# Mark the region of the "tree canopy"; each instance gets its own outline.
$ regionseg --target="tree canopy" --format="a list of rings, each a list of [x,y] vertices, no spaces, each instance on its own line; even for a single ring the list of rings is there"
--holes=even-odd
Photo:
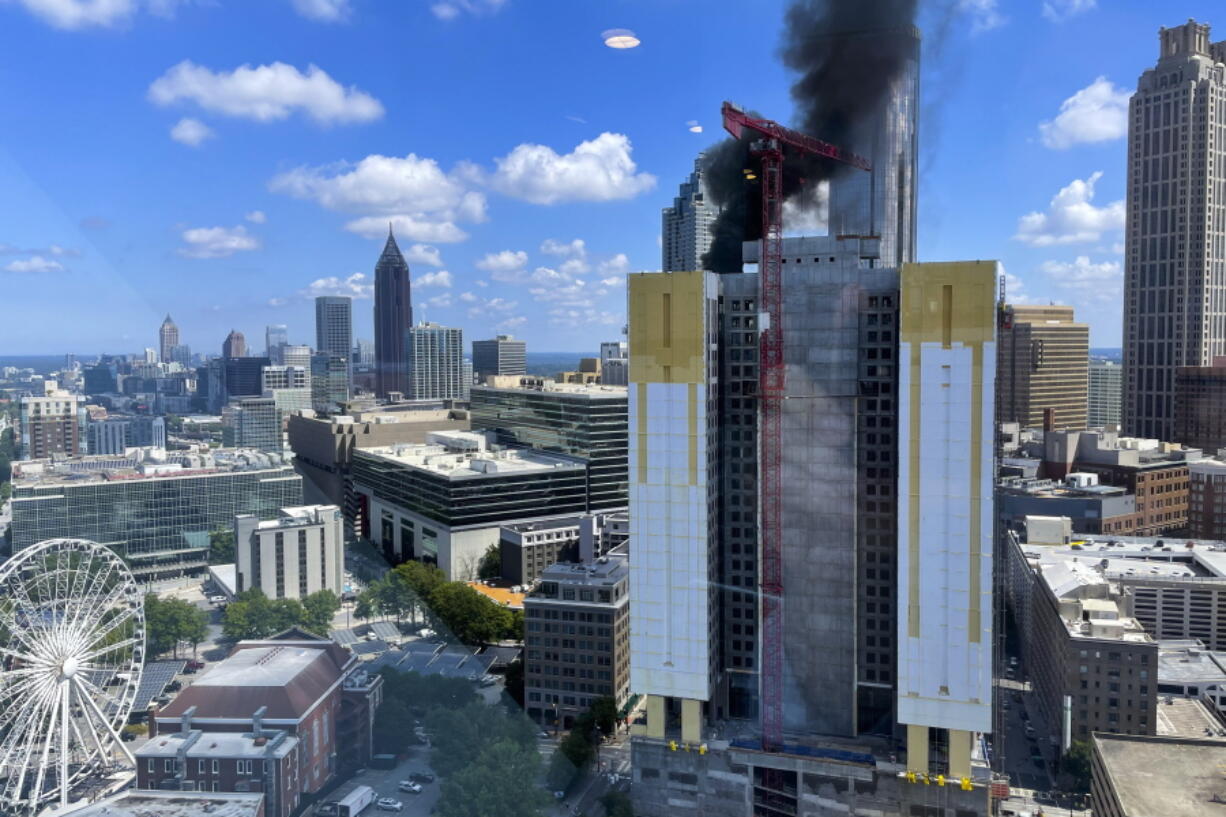
[[[231,564],[235,562],[235,535],[233,530],[222,529],[209,533],[210,542],[209,561],[210,565]]]
[[[501,578],[501,568],[500,549],[498,544],[491,544],[482,557],[478,567],[478,578],[482,580],[492,580]]]
[[[184,641],[196,646],[207,639],[207,613],[184,600],[175,598],[161,599],[155,594],[147,594],[144,600],[147,648],[147,657],[152,658],[172,650],[177,657],[179,643]]]
[[[266,638],[291,627],[299,626],[326,637],[331,627],[332,617],[341,606],[336,594],[329,590],[321,590],[307,596],[301,602],[295,599],[283,599],[269,600],[260,589],[252,589],[243,592],[225,608],[222,625],[224,636],[231,640],[256,639]]]

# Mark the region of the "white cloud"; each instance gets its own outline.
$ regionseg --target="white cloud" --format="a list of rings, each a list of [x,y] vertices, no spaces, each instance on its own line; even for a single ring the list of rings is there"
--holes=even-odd
[[[495,12],[504,4],[505,0],[440,0],[431,5],[431,11],[435,17],[441,20],[452,20],[465,13],[476,15]]]
[[[461,300],[470,303],[477,303],[467,310],[468,318],[472,319],[488,317],[490,312],[509,312],[515,310],[518,305],[518,301],[508,301],[500,297],[487,299],[479,298],[474,302],[461,296]]]
[[[306,18],[322,22],[339,22],[347,19],[352,10],[350,6],[350,0],[292,0],[293,7],[298,14]]]
[[[624,324],[624,316],[606,311],[595,311],[587,309],[559,307],[549,311],[551,325],[569,328],[577,328],[583,326],[615,326]]]
[[[377,99],[354,87],[345,88],[316,65],[309,65],[305,74],[293,66],[280,62],[253,67],[247,63],[229,72],[216,72],[185,59],[170,69],[150,85],[148,96],[156,104],[166,106],[184,100],[193,102],[203,109],[219,114],[263,122],[282,120],[299,110],[321,124],[344,124],[369,121],[381,118],[385,110]]]
[[[205,141],[215,136],[214,132],[205,124],[194,118],[182,118],[170,129],[170,135],[172,139],[190,147],[198,147]]]
[[[1045,0],[1042,6],[1042,16],[1054,22],[1062,22],[1072,17],[1095,8],[1097,4],[1095,0]]]
[[[385,237],[389,220],[398,234],[415,241],[438,243],[452,243],[465,240],[468,235],[454,223],[458,220],[481,221],[485,220],[485,198],[483,194],[466,189],[459,179],[442,171],[435,160],[410,153],[403,158],[371,154],[355,164],[346,163],[325,167],[300,167],[274,177],[269,184],[271,190],[315,202],[330,210],[367,215],[345,224],[347,230],[372,238]]]
[[[368,283],[366,274],[361,273],[353,273],[344,278],[333,276],[317,279],[309,284],[307,288],[300,291],[300,295],[307,298],[313,298],[321,296],[346,296],[358,299],[368,299],[373,297],[373,283]]]
[[[1105,288],[1119,290],[1122,286],[1122,264],[1118,261],[1091,262],[1088,256],[1082,255],[1076,257],[1073,262],[1047,261],[1040,265],[1040,270],[1052,278],[1056,286],[1066,289],[1098,292]]]
[[[1080,143],[1095,143],[1123,138],[1127,133],[1128,109],[1131,92],[1115,87],[1106,77],[1101,76],[1088,86],[1078,91],[1061,104],[1060,111],[1054,120],[1041,122],[1039,126],[1041,141],[1046,147],[1054,149],[1066,149]]]
[[[514,316],[502,321],[496,325],[496,328],[503,331],[508,331],[519,327],[527,323],[528,319],[523,316]]]
[[[485,179],[492,188],[509,196],[540,204],[580,201],[606,201],[631,198],[654,187],[657,179],[651,174],[637,172],[637,167],[631,156],[632,147],[626,135],[605,132],[593,140],[582,142],[571,153],[560,155],[548,146],[527,143],[519,145],[504,157],[495,159],[496,170]]]
[[[40,255],[34,255],[26,259],[17,259],[8,263],[4,268],[7,272],[22,273],[43,273],[63,271],[64,267],[60,262]]]
[[[62,29],[76,29],[94,26],[106,27],[126,22],[135,14],[138,8],[138,0],[16,0],[26,10],[53,26]]]
[[[468,303],[475,303],[480,299],[470,291],[467,291],[462,293],[458,296],[459,300]]]
[[[413,244],[408,250],[403,253],[407,262],[411,264],[422,264],[439,267],[443,264],[439,250],[433,246],[420,244]]]
[[[262,211],[258,210],[254,210],[246,214],[244,218],[249,222],[257,224],[264,224],[267,220],[266,214]]]
[[[276,297],[270,298],[267,302],[268,306],[273,307],[280,307],[284,306],[288,304],[288,299]]]
[[[178,250],[179,254],[191,258],[201,259],[226,257],[236,252],[258,250],[261,245],[257,238],[248,234],[244,226],[240,225],[230,228],[223,227],[193,228],[182,231],[182,238],[187,245]]]
[[[1125,251],[1125,246],[1124,242],[1114,242],[1111,246],[1110,251],[1115,254],[1119,255],[1123,255]]]
[[[476,262],[475,266],[479,269],[499,274],[509,273],[523,268],[527,262],[528,256],[526,252],[522,251],[503,250],[496,253],[488,253]],[[501,280],[495,276],[496,280]]]
[[[453,278],[450,272],[446,270],[438,270],[415,276],[412,283],[414,288],[426,288],[433,287],[450,288],[453,283]]]
[[[629,264],[628,257],[623,253],[618,253],[613,257],[601,262],[598,266],[598,273],[608,275],[624,275],[629,269]]]
[[[600,284],[605,287],[612,287],[621,285],[625,283],[625,279],[617,276],[613,276],[604,278],[599,281]]]
[[[828,233],[828,222],[829,182],[823,181],[816,186],[805,189],[802,193],[786,199],[783,205],[784,236],[807,236],[824,235]]]
[[[566,257],[577,257],[582,258],[586,256],[586,248],[584,240],[580,239],[574,239],[567,243],[563,243],[551,238],[544,241],[540,246],[540,252],[551,255]]]
[[[999,11],[998,0],[959,0],[958,9],[968,15],[971,19],[971,27],[972,33],[978,33],[1001,27],[1007,22],[1007,18]]]
[[[1015,239],[1034,246],[1048,246],[1060,244],[1088,243],[1099,240],[1103,233],[1124,229],[1126,208],[1122,199],[1100,208],[1093,205],[1094,187],[1103,174],[1099,170],[1085,180],[1076,179],[1060,190],[1052,200],[1046,213],[1032,212],[1020,217]]]
[[[452,304],[452,297],[450,293],[444,293],[427,299],[426,302],[429,306],[442,308],[443,307],[450,307]]]

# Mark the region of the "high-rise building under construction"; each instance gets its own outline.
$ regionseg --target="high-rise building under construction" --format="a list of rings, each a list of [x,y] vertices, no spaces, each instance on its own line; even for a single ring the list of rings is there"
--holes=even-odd
[[[703,157],[701,153],[696,160],[694,169],[686,181],[681,184],[672,206],[663,209],[661,224],[662,270],[669,271],[702,269],[702,257],[710,249],[711,240],[710,228],[719,210],[706,196],[703,183]]]
[[[765,320],[760,273],[680,270],[632,275],[629,280],[631,605],[631,689],[646,696],[646,718],[636,726],[633,748],[635,811],[652,817],[690,809],[710,815],[909,814],[919,804],[935,817],[987,814],[989,773],[976,749],[976,736],[991,730],[992,616],[991,504],[997,265],[993,262],[918,264],[914,263],[917,57],[896,76],[871,126],[849,148],[870,158],[874,171],[847,170],[831,179],[829,236],[781,239],[782,345],[785,374],[779,426],[779,462],[763,455],[761,343]],[[764,610],[766,468],[778,493],[778,540],[781,614],[772,629]],[[781,739],[767,734],[765,710],[781,705]],[[761,262],[761,244],[747,241],[742,254],[746,269]]]

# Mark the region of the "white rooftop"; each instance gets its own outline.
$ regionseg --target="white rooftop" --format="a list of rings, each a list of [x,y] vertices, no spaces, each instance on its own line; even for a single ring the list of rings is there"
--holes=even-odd
[[[210,686],[223,687],[241,686],[258,687],[285,686],[320,657],[321,648],[310,648],[286,645],[274,647],[255,647],[239,650],[194,681],[192,685],[198,687]]]
[[[271,736],[266,736],[262,745],[250,733],[208,732],[199,732],[184,734],[176,732],[167,734],[160,734],[140,747],[135,754],[140,758],[157,757],[176,757],[187,742],[186,754],[189,758],[204,755],[222,758],[246,758],[285,757],[297,744],[297,738],[288,734],[278,742],[271,752],[268,746],[275,741]]]
[[[361,449],[360,454],[377,456],[402,465],[423,470],[452,479],[477,478],[487,475],[541,473],[559,469],[583,469],[583,464],[576,459],[529,449],[509,449],[487,450],[477,447],[471,438],[478,438],[484,443],[484,436],[470,432],[432,432],[431,439],[445,440],[446,444],[399,444],[391,446]]]
[[[164,791],[128,790],[69,812],[63,817],[172,817],[201,817],[202,813],[212,817],[254,817],[261,812],[263,797],[262,793],[180,792]],[[213,806],[206,812],[205,806]]]

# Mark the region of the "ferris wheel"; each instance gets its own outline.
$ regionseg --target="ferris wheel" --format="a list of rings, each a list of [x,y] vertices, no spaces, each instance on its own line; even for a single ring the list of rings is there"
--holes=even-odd
[[[53,538],[21,551],[0,566],[0,813],[31,814],[56,797],[66,807],[72,786],[94,771],[113,764],[117,747],[133,766],[134,759],[118,735],[130,713],[137,691],[145,648],[144,600],[127,565],[108,548],[87,540]]]

